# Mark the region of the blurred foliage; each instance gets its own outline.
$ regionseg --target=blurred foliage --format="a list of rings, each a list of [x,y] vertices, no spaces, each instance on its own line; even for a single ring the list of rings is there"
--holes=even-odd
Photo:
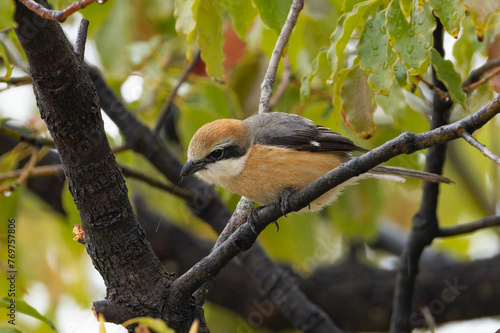
[[[445,83],[455,104],[451,116],[453,122],[477,111],[493,97],[493,91],[487,82],[466,96],[459,87],[471,71],[483,64],[489,55],[487,47],[499,35],[499,1],[417,0],[307,0],[285,51],[293,76],[273,111],[297,113],[350,137],[358,144],[370,150],[405,131],[422,132],[428,129],[431,91],[420,79],[431,81],[430,64],[435,65],[438,77]],[[73,40],[81,15],[90,20],[88,49],[99,56],[95,60],[112,88],[125,100],[135,115],[152,128],[163,103],[197,50],[201,50],[202,61],[181,87],[174,101],[178,109],[175,118],[179,142],[169,142],[169,147],[183,162],[188,141],[201,125],[219,118],[245,118],[257,110],[261,82],[270,56],[292,1],[276,0],[109,0],[103,5],[93,4],[68,19],[62,26]],[[410,179],[404,184],[368,180],[344,190],[344,194],[330,207],[318,214],[292,214],[280,220],[279,234],[271,225],[258,239],[271,256],[294,267],[300,274],[307,275],[317,266],[331,263],[341,257],[349,243],[374,239],[380,221],[389,221],[407,228],[419,206],[421,183]],[[87,309],[91,301],[104,297],[101,290],[88,281],[89,260],[82,246],[72,240],[72,225],[79,222],[79,215],[67,189],[62,195],[66,216],[59,215],[23,186],[0,198],[0,264],[5,272],[7,220],[14,218],[17,222],[17,266],[20,272],[17,281],[19,300],[41,283],[49,294],[41,314],[54,319],[64,297],[69,296],[81,308]],[[452,159],[446,164],[445,172],[456,184],[442,186],[439,204],[440,225],[452,226],[492,214],[499,201],[499,172],[497,167],[464,141],[449,145],[458,153],[459,163],[468,173],[455,167]],[[181,200],[135,180],[127,180],[131,196],[146,195],[150,207],[197,237],[215,239],[216,235],[207,225],[191,215]],[[0,1],[0,78],[8,80],[19,65],[25,58],[13,31],[13,1]],[[207,321],[214,331],[231,331],[248,324],[226,310],[207,304]],[[465,236],[436,241],[434,246],[458,258],[470,258],[471,237]],[[499,155],[500,145],[497,138],[500,122],[496,118],[474,135]],[[143,157],[129,151],[117,154],[118,161],[164,179]],[[26,157],[24,145],[0,156],[0,172],[15,169],[22,158]],[[420,152],[409,156],[399,156],[387,164],[422,170],[426,154]],[[433,48],[433,32],[437,25],[439,19],[445,28],[445,57],[441,57]],[[21,321],[17,327],[24,332],[47,332],[42,322]],[[232,210],[239,197],[218,188],[219,193]],[[37,110],[32,110],[32,117],[24,123],[44,135],[39,125]],[[17,105],[0,105],[0,117],[9,117]],[[124,83],[133,77],[143,79],[130,90]],[[55,9],[69,5],[73,0],[60,0],[52,3]],[[109,133],[110,142],[119,145],[123,140],[116,134]],[[14,85],[2,84],[0,91],[17,91]],[[283,63],[279,67],[276,85],[280,84],[283,73]],[[0,278],[0,294],[7,288],[5,278]],[[476,192],[483,193],[488,202],[477,201]]]

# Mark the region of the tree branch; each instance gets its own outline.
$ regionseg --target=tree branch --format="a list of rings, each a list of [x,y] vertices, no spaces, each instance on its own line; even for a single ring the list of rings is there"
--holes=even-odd
[[[272,109],[276,105],[283,95],[285,93],[286,89],[291,81],[292,76],[291,69],[291,65],[287,54],[283,59],[284,68],[280,84],[277,87],[275,92],[272,96],[269,103],[269,109]]]
[[[71,5],[61,10],[51,10],[38,3],[33,0],[17,0],[20,2],[32,11],[36,13],[41,17],[46,19],[55,20],[59,22],[63,22],[72,14],[79,10],[84,8],[93,3],[97,2],[98,4],[102,4],[106,2],[106,0],[82,0],[73,2]]]
[[[54,141],[50,139],[41,138],[14,127],[4,124],[0,126],[0,132],[13,138],[19,141],[29,143],[35,146],[42,146],[55,147]]]
[[[85,48],[89,23],[90,22],[86,19],[82,19],[78,30],[75,51],[81,62],[84,62]]]
[[[291,33],[297,21],[298,16],[304,5],[304,0],[294,0],[291,6],[288,16],[277,41],[269,62],[268,68],[261,86],[261,95],[259,103],[259,113],[268,112],[270,108],[269,106],[273,88],[274,86],[276,74],[280,60]]]
[[[425,247],[429,245],[437,235],[439,230],[437,211],[440,184],[424,181],[422,185],[422,197],[419,209],[412,219],[412,228],[406,244],[400,258],[400,266],[396,281],[390,332],[395,333],[411,330],[410,316],[412,308],[416,277],[418,273],[420,257]],[[452,106],[451,98],[443,99],[441,95],[437,93],[433,97],[433,107],[431,125],[432,132],[444,128],[449,121],[449,113]],[[443,142],[429,149],[426,161],[425,171],[441,175],[446,157],[446,146]],[[443,26],[438,19],[437,26],[433,33],[435,49],[444,57],[443,38]],[[443,83],[438,80],[434,68],[432,68],[432,85],[443,91],[447,91]],[[455,134],[460,134],[460,128]]]
[[[500,216],[491,216],[476,221],[445,228],[440,228],[439,233],[439,237],[450,237],[464,234],[474,232],[478,230],[490,227],[496,226],[500,226]]]
[[[32,167],[28,175],[30,178],[57,175],[63,174],[64,172],[62,165],[58,164],[56,165],[47,165]],[[0,181],[13,178],[19,177],[26,169],[18,169],[12,171],[4,172],[0,173]]]
[[[481,143],[477,140],[464,129],[460,131],[460,136],[468,143],[472,146],[477,149],[486,157],[490,159],[498,165],[500,166],[500,158],[489,150]]]
[[[188,65],[176,84],[173,88],[168,97],[166,101],[163,105],[159,113],[153,133],[157,135],[163,125],[169,111],[173,103],[173,99],[177,94],[177,92],[180,87],[186,80],[188,76],[192,71],[200,60],[201,51],[199,50],[189,65]]]
[[[469,87],[476,82],[478,82],[485,73],[500,66],[500,58],[496,59],[490,60],[488,61],[478,68],[472,71],[471,72],[466,80],[463,81],[462,85],[462,89],[467,92],[473,90]]]
[[[463,90],[468,93],[475,89],[482,84],[488,81],[500,73],[500,67],[497,67],[497,68],[493,70],[477,81],[466,86],[463,86]]]

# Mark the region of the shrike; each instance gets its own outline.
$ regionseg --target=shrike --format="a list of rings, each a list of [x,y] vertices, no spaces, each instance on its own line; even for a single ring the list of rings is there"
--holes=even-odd
[[[349,139],[325,127],[316,125],[307,118],[292,114],[274,112],[254,115],[242,121],[234,119],[220,119],[207,124],[200,128],[193,137],[188,148],[188,160],[181,172],[181,177],[195,174],[206,182],[219,185],[233,193],[243,196],[262,205],[270,204],[287,191],[302,188],[329,171],[351,159],[353,151],[367,152],[367,150],[357,146]],[[358,179],[377,178],[395,181],[404,181],[404,177],[413,178],[437,182],[451,183],[449,179],[435,174],[395,167],[387,167],[377,166],[366,173],[352,179],[330,190],[311,203],[309,207],[305,207],[301,211],[316,211],[332,203],[345,185],[354,185]]]

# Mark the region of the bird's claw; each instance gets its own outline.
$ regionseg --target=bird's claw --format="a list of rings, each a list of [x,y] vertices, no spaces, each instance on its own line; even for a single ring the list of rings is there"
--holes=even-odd
[[[290,195],[294,193],[296,191],[290,188],[284,191],[281,195],[277,197],[274,203],[274,205],[278,207],[281,211],[284,217],[286,218],[287,217],[286,213],[291,211],[289,207],[289,199]]]
[[[251,229],[254,233],[255,235],[259,235],[258,234],[256,230],[255,222],[253,221],[257,220],[257,216],[258,212],[259,211],[263,208],[260,206],[259,207],[255,207],[250,213],[247,219],[247,223],[248,223]]]

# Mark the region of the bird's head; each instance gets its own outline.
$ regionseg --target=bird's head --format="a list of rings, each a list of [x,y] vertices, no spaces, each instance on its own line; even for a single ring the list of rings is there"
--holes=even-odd
[[[252,142],[249,131],[242,121],[233,119],[220,119],[207,124],[201,127],[195,134],[191,140],[188,149],[188,161],[181,170],[181,177],[196,173],[202,179],[210,183],[221,184],[221,178],[228,178],[236,176],[243,170]]]

